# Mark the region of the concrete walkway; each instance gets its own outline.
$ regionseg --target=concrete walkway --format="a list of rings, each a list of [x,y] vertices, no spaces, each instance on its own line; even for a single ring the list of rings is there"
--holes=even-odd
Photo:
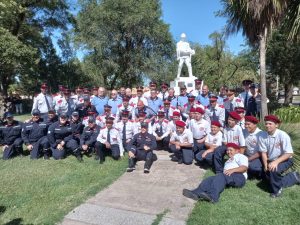
[[[116,225],[151,225],[157,217],[158,214],[163,214],[163,218],[159,224],[164,225],[183,225],[194,206],[194,201],[183,196],[182,191],[183,188],[192,188],[197,186],[202,178],[204,171],[195,165],[180,165],[175,162],[170,162],[169,153],[160,151],[156,152],[158,159],[153,165],[149,174],[144,174],[143,169],[144,161],[138,162],[137,169],[131,173],[124,173],[121,177],[108,187],[100,192],[95,196],[73,210],[65,217],[61,224],[66,225],[87,225],[91,224]]]

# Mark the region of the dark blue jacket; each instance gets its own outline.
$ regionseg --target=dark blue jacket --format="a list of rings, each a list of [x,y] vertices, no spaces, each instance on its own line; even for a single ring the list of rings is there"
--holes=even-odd
[[[17,138],[21,138],[22,123],[14,120],[12,124],[10,125],[6,122],[3,123],[0,127],[0,144],[3,145],[10,145],[14,143],[14,142]]]

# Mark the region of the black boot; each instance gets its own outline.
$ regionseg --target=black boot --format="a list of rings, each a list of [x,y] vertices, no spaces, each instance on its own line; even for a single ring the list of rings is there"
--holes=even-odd
[[[144,166],[144,173],[149,173],[150,171],[151,165],[152,167],[153,159],[153,152],[148,152],[146,158]]]
[[[135,170],[135,159],[133,158],[129,158],[128,161],[128,165],[127,172],[133,172],[131,171]]]

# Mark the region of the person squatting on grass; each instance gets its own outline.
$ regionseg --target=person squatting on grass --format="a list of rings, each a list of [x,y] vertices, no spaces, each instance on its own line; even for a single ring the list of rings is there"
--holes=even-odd
[[[300,184],[300,178],[298,172],[290,172],[284,175],[282,174],[286,171],[293,165],[293,150],[290,138],[288,134],[282,130],[278,129],[278,126],[281,122],[277,116],[273,115],[267,115],[264,119],[265,123],[266,131],[262,132],[259,138],[259,151],[261,151],[264,170],[266,173],[267,180],[270,185],[271,191],[270,197],[275,198],[281,196],[282,192],[282,188],[293,186],[295,184]]]
[[[189,198],[196,200],[202,200],[211,202],[215,203],[219,201],[220,195],[226,187],[237,187],[241,188],[245,185],[247,177],[248,161],[247,157],[240,153],[240,146],[234,143],[226,143],[227,150],[227,154],[229,158],[225,163],[223,172],[218,173],[214,176],[209,177],[203,180],[197,188],[193,190],[183,189],[183,195]]]

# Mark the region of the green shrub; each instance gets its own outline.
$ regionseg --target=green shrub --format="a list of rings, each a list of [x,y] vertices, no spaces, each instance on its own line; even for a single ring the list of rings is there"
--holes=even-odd
[[[280,108],[274,111],[273,114],[277,115],[281,120],[282,122],[287,123],[300,123],[300,107],[296,106],[288,106],[290,107],[286,107]]]

